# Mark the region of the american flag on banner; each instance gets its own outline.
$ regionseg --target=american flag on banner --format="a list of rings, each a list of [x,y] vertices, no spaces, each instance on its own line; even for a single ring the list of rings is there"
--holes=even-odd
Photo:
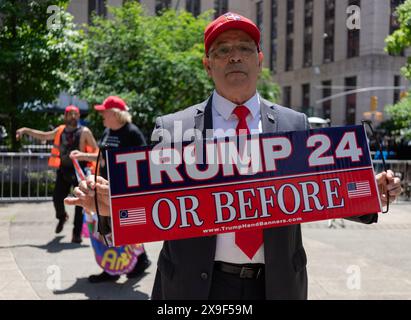
[[[120,226],[141,225],[147,223],[146,218],[146,212],[144,207],[139,207],[141,208],[128,209],[120,210],[119,213],[120,222]]]
[[[356,182],[351,182],[347,184],[348,196],[350,198],[357,198],[371,196],[371,192],[370,185],[368,181],[360,181]]]

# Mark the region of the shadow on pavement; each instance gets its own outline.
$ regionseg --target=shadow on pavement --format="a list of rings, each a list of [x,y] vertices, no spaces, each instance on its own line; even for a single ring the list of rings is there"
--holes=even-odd
[[[129,279],[125,282],[120,283],[118,282],[90,283],[87,278],[78,278],[74,284],[70,287],[66,289],[52,292],[56,295],[83,293],[90,299],[95,300],[103,299],[118,300],[118,299],[125,300],[148,300],[150,296],[145,293],[138,291],[138,281],[135,279]],[[139,280],[142,278],[140,276]]]
[[[57,236],[49,242],[43,245],[22,244],[18,245],[4,246],[0,246],[0,249],[9,249],[14,248],[29,247],[36,248],[44,250],[49,253],[58,253],[63,251],[89,247],[88,245],[73,243],[64,243],[60,241],[65,237],[63,236]]]

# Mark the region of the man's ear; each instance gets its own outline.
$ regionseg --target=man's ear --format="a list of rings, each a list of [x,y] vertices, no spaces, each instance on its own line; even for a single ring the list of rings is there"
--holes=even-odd
[[[211,73],[210,62],[208,58],[209,57],[204,56],[203,59],[203,65],[208,75],[211,77]]]
[[[262,68],[264,59],[264,55],[262,51],[261,50],[258,54],[258,56],[260,71]]]

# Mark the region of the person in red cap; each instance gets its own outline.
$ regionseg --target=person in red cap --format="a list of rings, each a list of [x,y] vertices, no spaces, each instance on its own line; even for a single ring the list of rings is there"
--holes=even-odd
[[[64,124],[57,127],[54,130],[46,132],[25,127],[21,128],[16,131],[16,138],[19,139],[24,135],[28,135],[40,140],[53,140],[54,142],[50,157],[48,162],[49,166],[57,169],[55,184],[55,188],[53,194],[53,201],[58,221],[55,231],[56,234],[60,234],[68,217],[64,204],[64,199],[69,194],[71,187],[78,184],[72,161],[69,156],[72,150],[78,149],[86,151],[87,149],[92,150],[97,149],[97,144],[91,131],[86,127],[79,125],[80,113],[79,108],[73,105],[65,107]],[[83,220],[82,208],[76,205],[75,210],[74,226],[72,236],[72,243],[82,243],[81,235]],[[87,162],[81,162],[80,165],[86,168]]]
[[[116,96],[109,96],[101,105],[97,105],[93,108],[101,114],[105,128],[102,137],[99,142],[99,146],[102,150],[106,149],[123,147],[142,146],[146,145],[146,141],[144,136],[137,126],[132,123],[132,117],[124,100]],[[137,258],[137,262],[133,268],[125,275],[129,278],[139,277],[150,266],[151,262],[148,257],[142,244],[137,244],[141,252]],[[92,275],[88,278],[90,282],[95,283],[118,280],[122,273],[117,272],[113,273],[112,270],[104,269],[103,272],[97,275]],[[82,161],[95,161],[99,153],[82,152],[78,150],[71,151],[70,157]],[[99,166],[99,173],[103,178],[107,179],[107,169],[105,163],[105,152],[102,152],[102,160]],[[98,245],[105,247],[104,242]]]
[[[151,299],[231,300],[280,299],[307,299],[307,259],[303,244],[300,224],[281,227],[219,234],[215,236],[165,241],[159,255],[157,271]],[[173,114],[162,116],[156,120],[156,126],[152,136],[153,141],[169,143],[191,138],[193,134],[181,136],[176,129],[182,127],[188,130],[196,129],[204,133],[210,133],[216,138],[234,134],[283,132],[309,129],[306,115],[273,103],[262,98],[257,91],[257,81],[262,69],[263,55],[260,49],[260,31],[252,21],[236,13],[228,13],[219,17],[208,25],[204,33],[205,55],[202,61],[206,71],[215,84],[215,92],[205,101]],[[101,215],[109,216],[108,180],[97,176],[97,186],[92,179],[81,183],[74,191],[75,198],[66,198],[66,203],[93,208],[95,199],[91,189],[97,190]],[[390,200],[380,191],[380,196],[385,202],[394,200],[401,192],[400,180],[389,172],[377,175],[376,180],[381,190],[389,190]],[[355,221],[367,224],[377,222],[378,214],[373,214],[350,218]]]
[[[146,145],[146,141],[144,136],[138,127],[132,123],[132,118],[127,105],[124,100],[117,96],[109,96],[104,100],[103,104],[94,106],[94,109],[100,113],[103,119],[103,124],[105,129],[99,143],[100,148],[112,148],[138,146]],[[98,153],[86,153],[76,150],[71,153],[71,156],[79,160],[95,160]],[[100,165],[100,174],[106,178],[107,174],[105,163],[105,153],[102,153],[103,159]]]

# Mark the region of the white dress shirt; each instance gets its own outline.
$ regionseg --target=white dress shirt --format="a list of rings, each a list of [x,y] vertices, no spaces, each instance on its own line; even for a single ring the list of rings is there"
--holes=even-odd
[[[235,129],[238,123],[238,118],[231,113],[237,105],[221,96],[215,90],[214,92],[212,102],[212,116],[214,133],[214,137],[219,138],[217,137],[231,136],[237,134]],[[264,247],[263,243],[252,259],[249,259],[247,255],[235,244],[235,233],[225,233],[217,235],[217,243],[215,257],[215,261],[220,261],[239,264],[254,263],[264,263]],[[251,111],[246,120],[251,133],[261,133],[262,131],[260,108],[260,97],[257,92],[253,97],[243,104],[245,106]]]

